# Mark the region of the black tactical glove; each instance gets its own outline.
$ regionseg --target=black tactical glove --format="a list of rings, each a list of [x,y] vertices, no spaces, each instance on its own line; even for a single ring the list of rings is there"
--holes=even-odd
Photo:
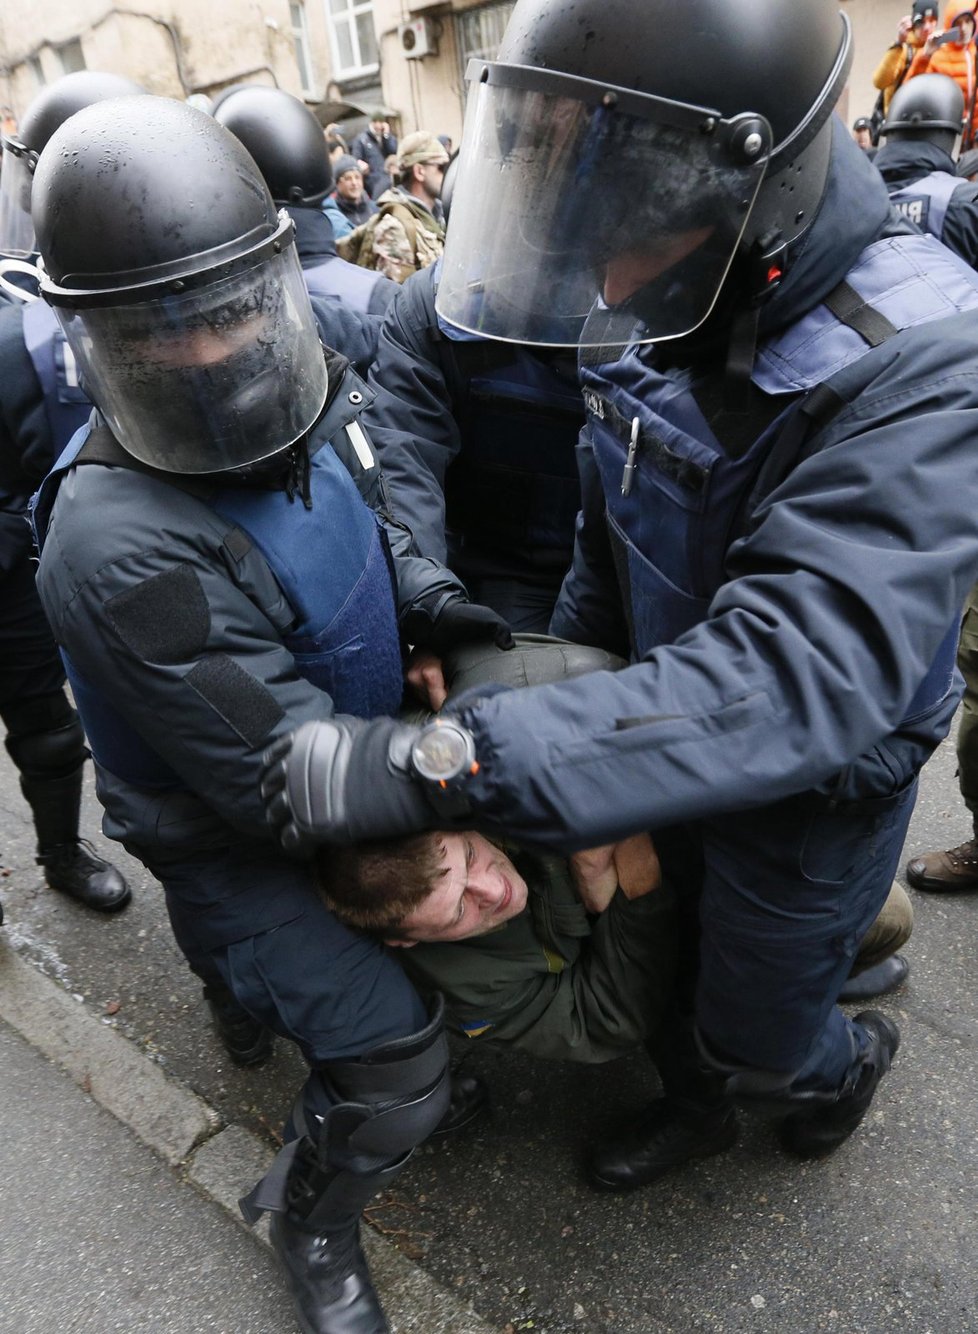
[[[452,596],[433,609],[417,605],[402,618],[401,629],[405,637],[414,647],[426,649],[441,657],[456,644],[488,641],[505,650],[512,649],[514,642],[510,627],[500,615],[487,606],[470,602],[458,596]]]
[[[286,852],[308,856],[319,842],[346,846],[363,839],[418,832],[435,826],[435,812],[411,769],[409,752],[422,727],[384,718],[368,721],[340,715],[329,721],[307,723],[265,752],[261,791],[268,821],[275,826]]]

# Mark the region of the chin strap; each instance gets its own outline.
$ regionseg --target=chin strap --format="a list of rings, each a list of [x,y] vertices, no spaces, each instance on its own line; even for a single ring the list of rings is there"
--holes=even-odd
[[[751,376],[755,359],[761,309],[781,287],[787,267],[787,245],[779,228],[764,234],[753,243],[747,256],[746,279],[747,304],[732,321],[725,371],[725,407],[730,412],[747,412],[749,405]]]

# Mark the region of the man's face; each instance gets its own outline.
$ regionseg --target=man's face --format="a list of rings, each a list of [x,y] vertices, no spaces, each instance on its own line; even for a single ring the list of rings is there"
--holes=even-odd
[[[370,122],[370,127],[376,137],[379,138],[390,133],[390,128],[387,120],[379,120],[375,119]]]
[[[630,250],[619,253],[606,263],[602,294],[609,306],[620,304],[690,255],[708,239],[714,229],[708,226],[679,233],[672,237],[663,239],[655,248]]]
[[[864,149],[868,149],[872,147],[871,135],[869,129],[862,127],[853,132],[855,141],[860,148]]]
[[[336,183],[336,193],[342,197],[355,204],[361,199],[364,189],[363,178],[359,171],[349,170],[339,177]]]
[[[958,30],[960,43],[964,44],[970,42],[974,35],[976,29],[975,20],[971,14],[959,16],[956,21],[956,26]]]
[[[439,198],[446,168],[448,164],[447,156],[443,159],[438,159],[420,164],[420,180],[424,193],[428,199],[433,201]]]
[[[921,46],[933,35],[937,28],[937,17],[936,13],[929,13],[919,21],[915,21],[913,25],[913,32],[915,41]]]
[[[387,942],[396,946],[409,946],[421,941],[456,941],[488,933],[524,910],[527,900],[527,886],[512,863],[497,847],[477,833],[449,833],[442,836],[444,874],[439,875],[431,894],[400,923],[401,937]]]

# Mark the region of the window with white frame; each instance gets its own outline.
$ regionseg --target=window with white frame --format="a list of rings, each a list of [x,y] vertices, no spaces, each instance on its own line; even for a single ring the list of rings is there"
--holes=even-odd
[[[334,63],[334,74],[340,78],[348,78],[355,75],[375,71],[379,65],[379,56],[373,20],[373,0],[327,0],[327,12]]]
[[[67,74],[82,71],[87,67],[81,41],[77,38],[57,48],[57,52],[63,73]]]
[[[290,0],[290,16],[296,63],[298,68],[303,92],[307,94],[314,94],[314,81],[306,18],[305,6],[302,0]]]
[[[456,14],[455,19],[461,68],[463,75],[469,59],[494,60],[509,18],[515,6],[515,0],[497,0],[497,2],[466,10]]]

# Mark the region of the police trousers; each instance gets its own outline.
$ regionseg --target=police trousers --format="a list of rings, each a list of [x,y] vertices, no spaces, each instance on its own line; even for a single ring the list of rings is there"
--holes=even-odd
[[[809,793],[766,807],[708,821],[700,825],[703,855],[700,954],[695,1000],[696,1024],[707,1051],[725,1065],[780,1075],[785,1096],[837,1092],[857,1066],[867,1040],[865,1029],[846,1018],[835,1002],[863,938],[883,906],[898,865],[916,795],[916,777],[898,792],[885,798],[840,802]]]

